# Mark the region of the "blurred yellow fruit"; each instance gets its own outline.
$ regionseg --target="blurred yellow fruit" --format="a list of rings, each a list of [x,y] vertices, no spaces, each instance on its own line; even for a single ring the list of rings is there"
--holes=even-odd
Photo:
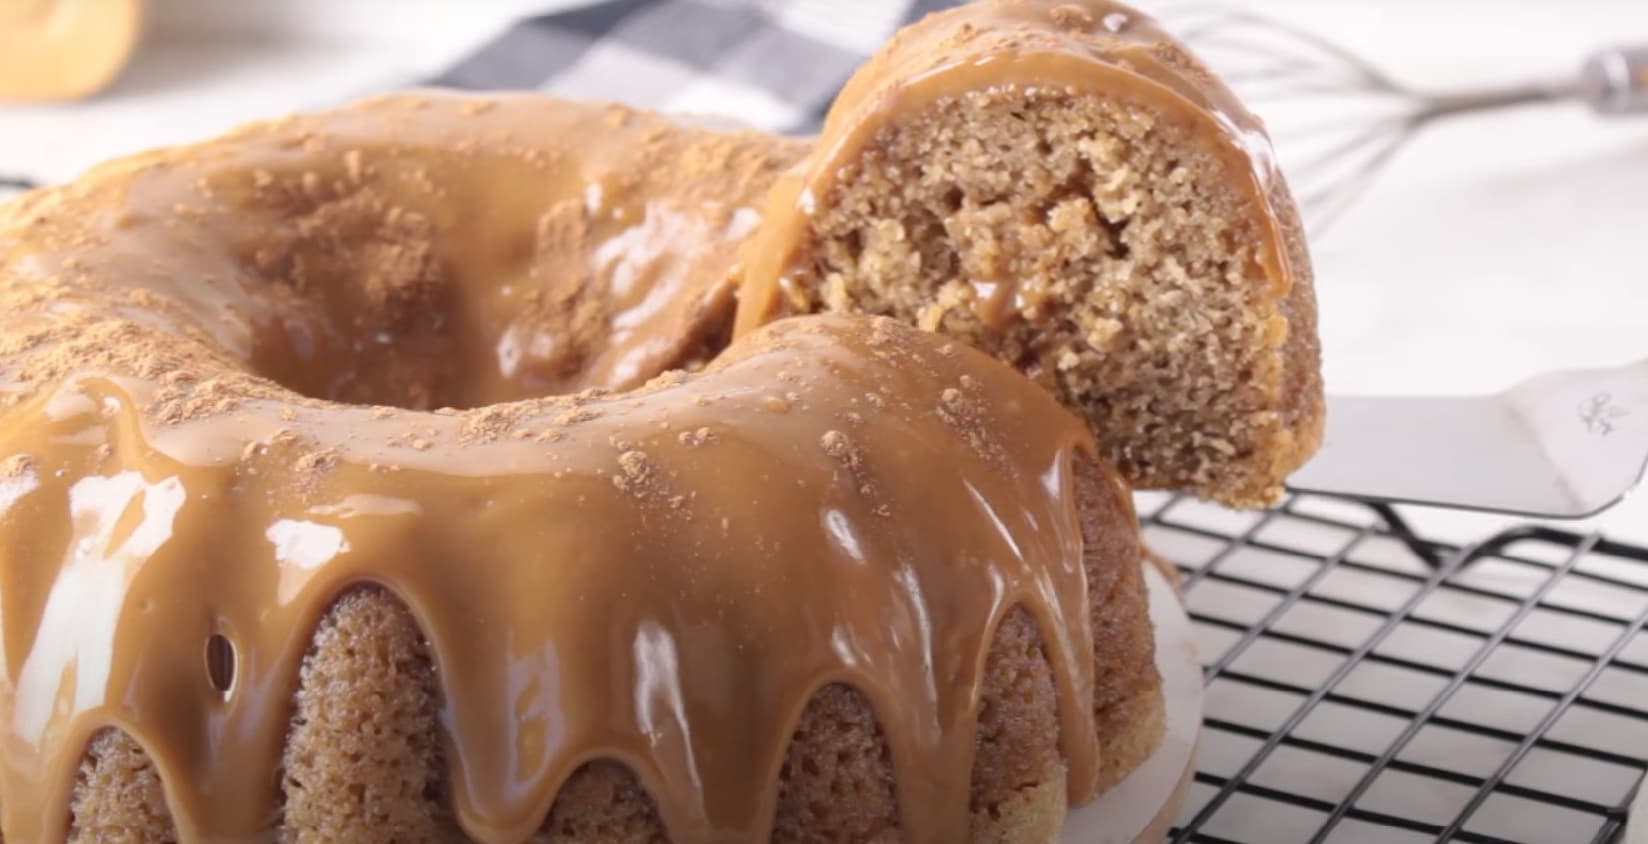
[[[0,100],[63,100],[88,96],[106,87],[127,63],[141,33],[144,0],[0,0]]]

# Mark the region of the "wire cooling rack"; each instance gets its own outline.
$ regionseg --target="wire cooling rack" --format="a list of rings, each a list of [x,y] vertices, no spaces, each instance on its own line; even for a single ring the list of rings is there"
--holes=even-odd
[[[1538,527],[1514,528],[1468,548],[1429,542],[1414,535],[1393,510],[1315,497],[1295,497],[1271,511],[1238,513],[1185,498],[1141,494],[1138,503],[1148,544],[1179,567],[1205,664],[1206,718],[1195,779],[1169,842],[1397,844],[1440,841],[1560,844],[1619,841],[1628,804],[1648,764],[1648,579],[1648,550],[1592,536]]]

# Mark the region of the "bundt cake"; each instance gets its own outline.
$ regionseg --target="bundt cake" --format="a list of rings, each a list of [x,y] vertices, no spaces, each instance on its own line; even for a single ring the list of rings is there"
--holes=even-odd
[[[0,827],[7,842],[353,842],[1048,841],[1071,805],[1099,794],[1153,754],[1165,720],[1138,531],[1124,478],[1245,504],[1266,500],[1319,438],[1321,408],[1308,266],[1291,206],[1256,122],[1147,18],[1108,3],[993,0],[929,18],[897,38],[848,85],[817,140],[693,129],[619,106],[418,92],[252,125],[213,142],[130,157],[0,207]]]
[[[632,389],[598,390],[711,356],[730,317],[725,269],[748,226],[743,207],[794,154],[792,144],[682,130],[619,108],[417,95],[248,128],[217,142],[122,161],[0,208],[0,629],[0,828],[8,841],[713,841],[1043,841],[1059,827],[1067,801],[1093,796],[1148,755],[1161,733],[1163,712],[1132,505],[1080,422],[1033,382],[959,343],[881,318],[812,316],[780,321],[733,344],[698,374],[671,373]],[[646,162],[690,163],[722,173],[721,194]],[[603,142],[576,156],[569,140],[598,128]]]
[[[1296,212],[1260,122],[1178,42],[1142,13],[1107,0],[986,0],[932,15],[899,34],[851,79],[833,105],[814,153],[781,180],[766,206],[763,230],[748,243],[737,325],[743,332],[781,314],[848,311],[884,314],[962,339],[1028,372],[1089,420],[1106,456],[1137,486],[1179,488],[1235,505],[1267,504],[1320,442],[1323,414],[1311,272]]]

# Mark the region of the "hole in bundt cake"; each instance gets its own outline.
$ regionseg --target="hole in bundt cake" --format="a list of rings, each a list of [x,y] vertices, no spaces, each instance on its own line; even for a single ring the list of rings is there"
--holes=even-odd
[[[244,282],[248,293],[271,307],[262,312],[253,338],[252,365],[257,372],[303,395],[327,400],[420,408],[467,404],[459,381],[462,354],[454,313],[454,290],[450,270],[437,256],[435,226],[427,215],[392,202],[390,193],[364,179],[327,175],[319,169],[296,172],[259,171],[249,175],[250,202],[274,213],[274,223],[234,250],[252,277]],[[337,170],[351,170],[339,159]]]
[[[406,155],[396,150],[317,149],[297,167],[229,173],[224,188],[267,222],[232,245],[242,287],[255,302],[246,315],[253,324],[252,369],[294,391],[323,400],[421,409],[474,407],[599,387],[622,389],[640,384],[662,370],[700,365],[725,346],[735,304],[724,289],[734,244],[755,222],[755,213],[742,209],[724,215],[724,201],[678,200],[665,190],[636,208],[628,204],[647,192],[634,187],[602,206],[599,190],[562,196],[568,162],[517,156],[470,160],[470,155]],[[727,166],[757,169],[749,201],[791,155],[751,140],[714,139],[715,150],[748,150]]]
[[[1248,201],[1230,184],[1226,166],[1190,126],[1145,109],[1057,88],[1008,87],[941,99],[886,124],[843,173],[812,222],[808,283],[794,285],[797,310],[865,312],[888,315],[960,338],[1026,370],[1088,416],[1097,432],[1120,431],[1105,455],[1141,485],[1216,488],[1233,457],[1261,453],[1279,422],[1261,387],[1279,364],[1265,356],[1278,327],[1257,307],[1260,239]]]
[[[208,680],[214,689],[227,698],[232,690],[236,673],[236,653],[233,643],[226,637],[220,634],[214,634],[207,639],[205,650],[205,661]]]

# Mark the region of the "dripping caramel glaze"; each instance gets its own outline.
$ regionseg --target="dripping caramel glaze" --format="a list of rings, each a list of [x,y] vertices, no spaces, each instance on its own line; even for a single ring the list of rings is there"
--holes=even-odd
[[[1063,751],[1078,781],[1096,766],[1088,601],[1070,467],[1092,444],[1076,420],[1005,366],[906,328],[839,317],[779,322],[698,374],[603,398],[529,400],[507,405],[508,421],[475,422],[484,412],[425,414],[350,406],[278,406],[253,396],[218,414],[163,426],[143,418],[156,387],[123,376],[74,378],[9,410],[5,452],[31,456],[5,479],[0,552],[13,563],[4,586],[7,825],[19,840],[59,840],[66,803],[82,749],[100,726],[124,728],[152,754],[185,840],[258,840],[274,816],[272,780],[291,713],[298,662],[322,611],[350,583],[379,582],[404,601],[428,638],[438,677],[455,809],[467,833],[482,842],[522,841],[543,819],[561,782],[584,761],[611,757],[633,768],[676,841],[760,840],[773,810],[779,764],[800,711],[818,687],[840,680],[865,693],[889,740],[906,834],[914,841],[963,840],[978,683],[994,625],[1012,606],[1027,606],[1042,632],[1059,689]],[[201,654],[215,633],[232,641],[237,665],[228,695],[217,693]]]
[[[466,833],[479,842],[520,842],[542,822],[561,783],[585,761],[613,758],[634,770],[676,842],[762,840],[770,822],[783,750],[809,697],[827,683],[849,683],[873,704],[892,757],[904,836],[915,842],[963,841],[980,675],[995,625],[1016,605],[1031,611],[1054,671],[1071,797],[1090,796],[1097,774],[1091,627],[1072,465],[1093,453],[1091,434],[1031,382],[968,349],[884,322],[820,316],[757,328],[805,226],[806,201],[876,120],[945,92],[1001,84],[1071,84],[1189,106],[1264,188],[1270,161],[1243,142],[1258,125],[1218,84],[1174,63],[1172,43],[1130,10],[1105,4],[997,1],[934,17],[904,34],[847,86],[818,144],[682,128],[627,109],[518,96],[392,95],[332,113],[255,124],[218,141],[111,162],[73,184],[20,197],[0,218],[0,703],[4,826],[17,841],[61,840],[77,764],[92,734],[110,725],[130,733],[154,760],[184,841],[264,841],[278,815],[275,777],[303,652],[321,615],[350,584],[379,583],[403,601],[431,643],[453,807]],[[215,687],[204,651],[214,635],[233,647],[227,692]],[[741,277],[740,340],[723,353]],[[1130,515],[1125,489],[1111,477],[1107,490]]]

